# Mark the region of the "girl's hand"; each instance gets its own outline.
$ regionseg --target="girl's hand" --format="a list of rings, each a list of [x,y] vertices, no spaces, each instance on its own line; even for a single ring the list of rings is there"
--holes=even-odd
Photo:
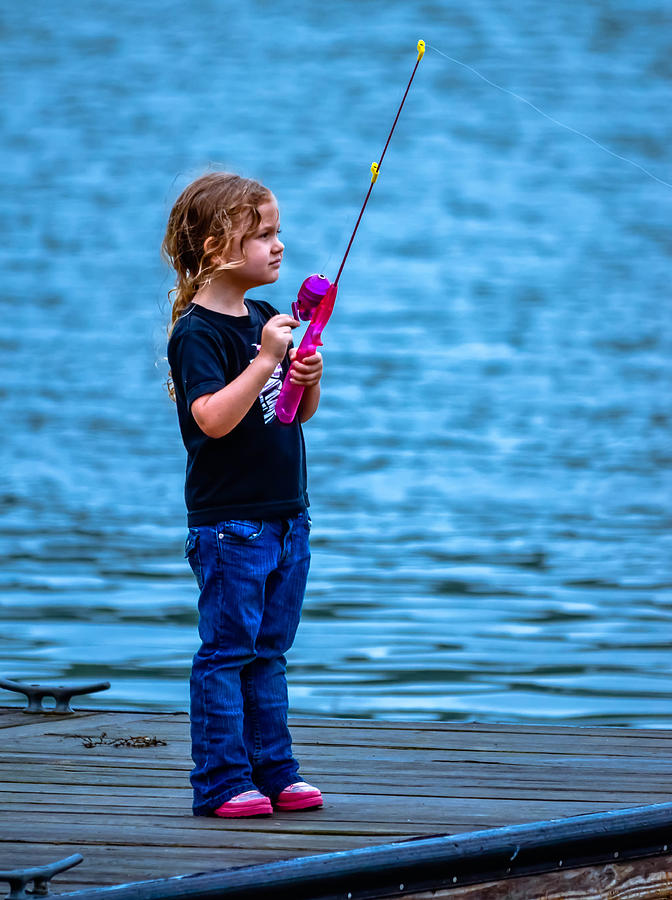
[[[296,347],[289,350],[290,361],[292,365],[290,372],[290,378],[291,382],[309,388],[318,384],[322,376],[323,370],[323,362],[321,354],[317,352],[301,361],[296,360]]]
[[[278,363],[282,361],[292,338],[292,329],[298,327],[300,323],[290,315],[284,314],[278,314],[269,319],[262,331],[261,338],[261,347],[259,355],[264,355]]]

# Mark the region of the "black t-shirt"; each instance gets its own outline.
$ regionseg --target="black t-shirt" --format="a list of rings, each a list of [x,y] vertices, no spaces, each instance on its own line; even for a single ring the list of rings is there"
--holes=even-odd
[[[277,312],[270,304],[245,298],[248,315],[240,317],[222,314],[194,304],[190,305],[175,325],[168,344],[168,359],[175,388],[180,429],[187,452],[185,495],[189,526],[212,525],[230,518],[269,519],[295,515],[307,507],[305,448],[302,430],[297,416],[292,424],[283,424],[274,415],[275,402],[289,365],[287,356],[277,368],[248,412],[237,426],[222,438],[210,438],[199,428],[190,411],[193,401],[202,395],[215,392],[234,380],[258,354],[263,326]]]

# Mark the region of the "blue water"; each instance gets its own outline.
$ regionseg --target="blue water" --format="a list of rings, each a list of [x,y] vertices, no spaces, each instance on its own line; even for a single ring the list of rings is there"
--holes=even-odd
[[[327,331],[321,412],[307,427],[314,559],[302,625],[290,659],[291,702],[294,713],[405,718],[672,726],[672,458],[671,189],[429,49],[423,60],[342,279],[337,308]],[[182,187],[211,164],[227,167],[267,182],[280,201],[286,254],[279,284],[256,293],[286,311],[304,277],[315,270],[333,277],[413,64],[418,37],[665,180],[672,183],[672,9],[662,0],[545,3],[337,2],[54,2],[0,11],[2,167],[1,400],[3,431],[0,479],[0,676],[32,681],[111,680],[112,689],[86,702],[115,707],[186,708],[189,661],[196,647],[196,587],[184,561],[183,454],[173,407],[163,387],[170,274],[157,255],[169,208]]]

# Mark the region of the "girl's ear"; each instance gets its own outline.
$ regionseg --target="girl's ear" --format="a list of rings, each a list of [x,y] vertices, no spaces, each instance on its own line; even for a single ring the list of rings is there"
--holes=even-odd
[[[214,249],[214,245],[216,245],[216,240],[213,236],[209,236],[205,241],[203,246],[205,255],[210,253]],[[224,262],[221,256],[219,257],[213,257],[212,262],[216,265],[220,265]]]

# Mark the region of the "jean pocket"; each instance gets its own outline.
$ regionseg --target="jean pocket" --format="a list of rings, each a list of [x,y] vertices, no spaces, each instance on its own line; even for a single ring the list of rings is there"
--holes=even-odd
[[[200,537],[198,528],[190,528],[185,544],[185,557],[188,561],[196,579],[199,589],[203,589],[203,578],[201,561],[200,556]]]
[[[220,541],[227,538],[242,542],[246,542],[253,541],[259,538],[262,533],[264,525],[263,520],[229,520],[222,523],[218,526],[218,537]]]
[[[305,525],[306,529],[310,532],[312,525],[312,521],[310,516],[308,512],[304,511],[296,516],[296,523]]]

